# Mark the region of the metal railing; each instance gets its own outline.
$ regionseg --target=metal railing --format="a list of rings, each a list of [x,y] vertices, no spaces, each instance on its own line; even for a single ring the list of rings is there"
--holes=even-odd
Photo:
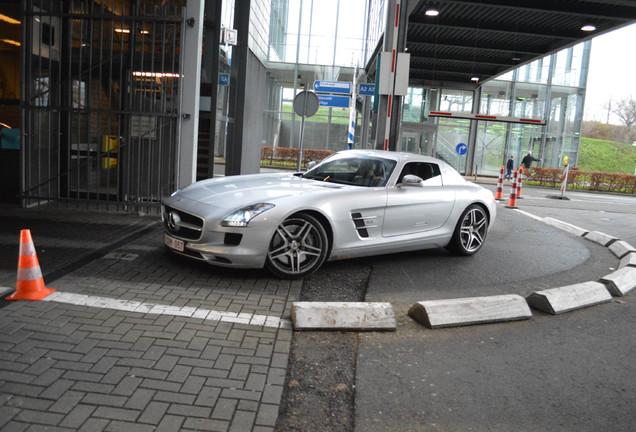
[[[46,204],[135,211],[157,208],[162,197],[174,189],[175,161],[179,116],[178,91],[179,52],[181,48],[182,4],[181,0],[104,2],[73,0],[57,2],[37,2],[28,0],[24,3],[23,48],[22,146],[21,150],[22,170],[21,196],[23,206]]]

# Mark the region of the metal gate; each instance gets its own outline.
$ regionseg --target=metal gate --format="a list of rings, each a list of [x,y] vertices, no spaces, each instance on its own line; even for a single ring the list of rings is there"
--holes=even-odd
[[[146,211],[158,208],[160,200],[174,189],[178,146],[181,36],[183,27],[182,1],[178,0],[24,0],[22,87],[22,195],[23,205],[54,204],[112,210]]]

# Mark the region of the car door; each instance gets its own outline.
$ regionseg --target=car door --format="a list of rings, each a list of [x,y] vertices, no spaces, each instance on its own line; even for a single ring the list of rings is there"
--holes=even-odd
[[[439,228],[444,225],[454,207],[455,199],[455,191],[451,188],[447,188],[443,186],[439,165],[432,162],[410,162],[405,165],[398,179],[397,184],[388,190],[387,203],[383,224],[382,235],[386,237],[405,235],[429,231]],[[409,174],[419,177],[423,181],[407,185],[403,180],[404,176]]]

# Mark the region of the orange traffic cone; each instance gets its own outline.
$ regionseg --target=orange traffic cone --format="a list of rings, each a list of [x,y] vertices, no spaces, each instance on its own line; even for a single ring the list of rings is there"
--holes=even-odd
[[[499,201],[500,200],[502,199],[503,195],[503,184],[504,170],[504,166],[502,165],[500,170],[500,174],[499,174],[497,187],[495,196],[495,200]]]
[[[508,205],[505,206],[508,208],[516,209],[517,207],[517,196],[516,198],[517,191],[517,187],[518,173],[516,169],[514,172],[513,178],[513,182],[511,187],[511,191]]]
[[[5,299],[8,300],[40,300],[46,297],[56,290],[46,288],[44,282],[30,231],[30,229],[21,230],[16,292]]]

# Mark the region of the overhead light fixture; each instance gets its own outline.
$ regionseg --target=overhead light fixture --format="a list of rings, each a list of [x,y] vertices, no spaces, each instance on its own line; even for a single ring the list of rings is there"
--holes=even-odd
[[[471,78],[471,81],[476,82],[480,81],[479,80],[479,77],[474,76],[474,77]]]
[[[146,35],[146,34],[150,34],[150,31],[148,30],[140,30],[140,33]]]
[[[439,15],[439,11],[435,9],[428,9],[427,11],[426,9],[425,15],[431,17],[435,17]]]
[[[595,29],[597,28],[593,25],[585,25],[580,29],[583,31],[589,32],[597,30]]]
[[[128,34],[130,33],[130,29],[122,28],[116,28],[113,30],[117,33],[123,33]]]
[[[3,14],[0,14],[0,21],[6,22],[10,24],[20,24],[22,23],[18,20],[12,18]]]
[[[18,46],[18,47],[21,46],[20,42],[8,39],[0,39],[0,42],[3,42],[11,45]]]
[[[157,72],[135,71],[134,70],[133,75],[133,76],[148,77],[156,78],[157,77],[167,77],[178,78],[180,75],[177,73]]]

